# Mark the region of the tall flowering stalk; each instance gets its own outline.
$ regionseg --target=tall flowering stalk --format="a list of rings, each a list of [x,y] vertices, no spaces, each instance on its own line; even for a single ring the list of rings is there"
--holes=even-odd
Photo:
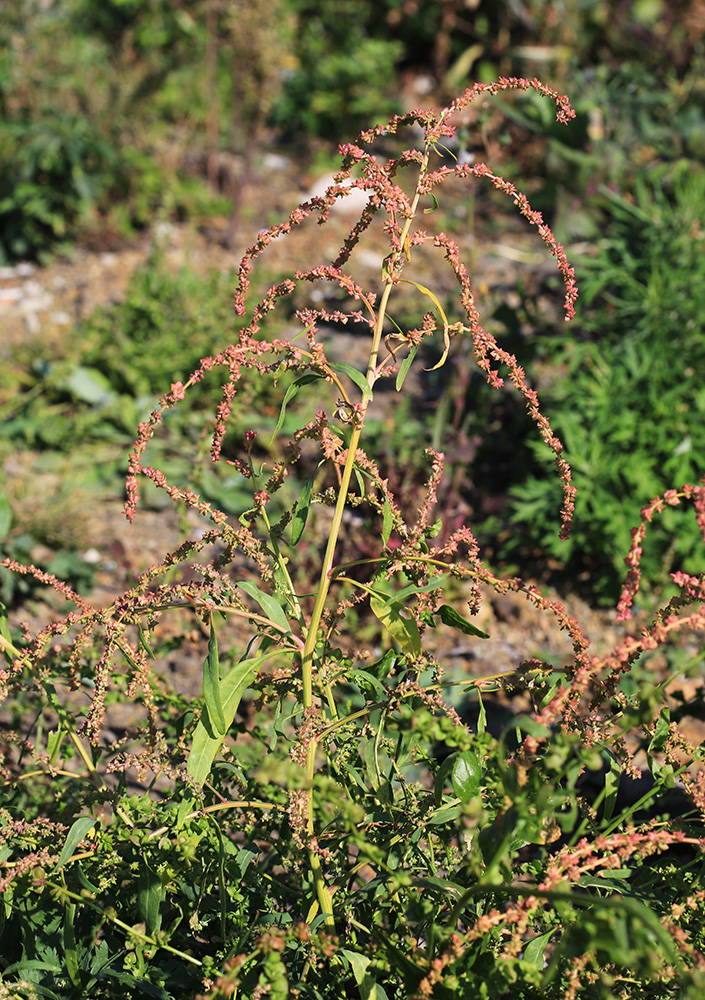
[[[381,383],[393,379],[399,392],[425,341],[438,339],[444,365],[457,338],[469,337],[476,364],[491,387],[513,383],[554,459],[563,490],[560,532],[568,536],[576,500],[569,465],[523,369],[480,322],[469,275],[453,238],[425,227],[443,182],[484,181],[509,197],[548,248],[565,283],[565,319],[572,319],[578,289],[564,249],[524,195],[484,163],[446,165],[444,155],[458,114],[473,101],[508,91],[534,91],[555,103],[557,121],[567,124],[574,115],[568,100],[540,82],[512,78],[470,88],[441,113],[415,109],[341,147],[342,166],[330,188],[260,234],[240,262],[234,307],[244,324],[238,338],[170,387],[140,430],[129,460],[125,513],[134,519],[144,478],[213,525],[148,568],[127,592],[103,609],[93,608],[52,576],[6,561],[5,565],[56,589],[78,609],[27,639],[22,651],[0,630],[7,666],[0,679],[6,696],[32,685],[59,722],[45,748],[15,735],[5,775],[9,782],[27,753],[40,773],[60,773],[65,734],[103,803],[128,775],[170,782],[175,802],[143,833],[131,799],[115,794],[113,811],[143,854],[131,923],[106,910],[102,924],[123,927],[146,964],[161,947],[200,968],[212,996],[287,995],[295,977],[300,996],[338,997],[355,983],[364,997],[477,995],[505,994],[518,977],[547,996],[569,996],[605,980],[604,965],[617,969],[622,957],[605,943],[603,924],[658,942],[668,960],[665,981],[705,964],[687,933],[703,900],[695,893],[654,917],[641,902],[614,891],[614,873],[679,847],[699,852],[705,843],[701,828],[666,830],[657,818],[636,825],[637,808],[616,809],[614,780],[589,804],[578,783],[603,752],[627,774],[639,774],[639,746],[662,784],[677,777],[700,824],[705,808],[700,752],[669,718],[664,689],[637,710],[620,685],[641,656],[680,630],[704,628],[703,579],[678,574],[682,596],[606,657],[591,656],[587,637],[564,606],[518,578],[500,578],[485,564],[469,524],[441,534],[437,518],[445,455],[431,449],[424,498],[409,512],[365,449],[369,408]],[[570,635],[574,655],[559,667],[531,658],[516,669],[501,663],[493,674],[448,682],[427,636],[442,625],[480,642],[489,638],[470,620],[480,607],[482,586],[519,595]],[[148,447],[171,409],[182,404],[213,368],[223,373],[210,445],[212,463],[228,463],[252,490],[247,510],[222,510],[148,463]],[[170,837],[192,867],[198,852],[182,846],[189,830],[216,873],[220,974],[209,980],[204,940],[185,936],[179,950],[164,942],[165,915],[185,877],[150,852]],[[313,219],[324,226],[335,203],[357,188],[367,194],[367,206],[330,263],[294,271],[250,304],[252,266],[270,244]],[[207,636],[200,711],[174,720],[152,655],[162,619],[172,610],[195,614]],[[283,441],[277,462],[263,461],[255,427],[238,447],[228,429],[242,379],[287,380],[274,437],[297,396],[316,391],[316,411]],[[65,941],[75,942],[75,892],[58,878],[64,867],[89,856],[87,816],[71,827],[58,860],[38,834],[15,869],[18,879],[37,865],[58,865],[52,889],[66,905]],[[412,276],[422,246],[440,254],[457,282],[463,319],[450,321],[434,292]],[[705,485],[670,492],[646,508],[635,534],[620,612],[625,619],[638,585],[638,562],[646,525],[663,506],[691,499],[702,527]],[[513,725],[513,742],[489,735],[482,691],[527,691],[534,708]],[[320,329],[333,321],[369,329],[365,370],[329,358]],[[377,217],[388,239],[377,289],[363,288],[347,267]],[[106,708],[119,692],[145,707],[145,724],[116,746],[104,744]],[[298,335],[266,339],[270,314],[311,285],[316,304],[297,308]],[[418,293],[422,320],[414,329],[400,329],[391,316],[401,285]],[[412,125],[423,132],[421,146],[378,160],[380,142]],[[369,526],[364,556],[343,546],[345,521],[355,507]],[[455,687],[476,697],[477,721],[470,726],[449,701]],[[347,622],[368,609],[378,629],[369,644]],[[249,631],[242,648],[223,650],[228,618]],[[306,462],[314,472],[298,475],[299,495],[287,508],[277,497]],[[300,581],[309,556],[325,521],[325,533],[315,571]],[[236,718],[246,691],[255,702],[250,728]],[[579,955],[574,944],[584,911],[594,918]],[[461,581],[470,598],[462,613],[447,600]],[[266,854],[255,889],[247,881],[253,855]],[[446,762],[435,760],[429,749],[441,741],[452,749]],[[88,707],[73,711],[70,690],[90,697]],[[204,888],[188,926],[203,921]],[[68,976],[77,988],[83,983],[74,955]],[[56,657],[63,671],[61,697],[56,692]],[[20,847],[28,830],[11,827]],[[314,527],[312,511],[330,508]]]

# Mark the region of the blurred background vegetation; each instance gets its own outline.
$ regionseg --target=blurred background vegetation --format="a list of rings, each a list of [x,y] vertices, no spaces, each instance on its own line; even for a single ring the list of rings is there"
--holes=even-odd
[[[514,396],[490,394],[471,370],[467,348],[460,346],[441,377],[429,384],[424,405],[398,408],[383,445],[401,452],[408,478],[424,476],[421,442],[440,444],[453,431],[444,496],[446,509],[470,513],[494,559],[507,568],[590,589],[604,603],[615,600],[637,511],[659,491],[702,477],[705,451],[705,313],[705,0],[268,0],[4,0],[0,25],[0,267],[26,260],[44,262],[78,242],[93,248],[114,247],[160,220],[199,221],[210,215],[227,219],[225,242],[238,247],[243,207],[266,154],[289,157],[301,174],[330,168],[337,143],[391,114],[433,101],[440,105],[470,84],[504,75],[538,77],[571,97],[579,117],[568,129],[554,125],[549,103],[530,97],[499,102],[481,120],[467,121],[468,149],[520,184],[568,247],[583,288],[578,317],[568,328],[543,302],[557,288],[555,274],[528,271],[515,295],[500,287],[485,290],[487,325],[523,363],[557,432],[565,439],[580,495],[573,539],[559,544],[555,526],[559,500],[545,455]],[[18,453],[37,454],[51,471],[75,465],[78,450],[92,448],[86,469],[110,482],[138,421],[177,370],[187,372],[229,323],[229,280],[168,275],[158,253],[134,280],[126,301],[90,318],[59,352],[17,351],[0,379],[1,460],[16,469]],[[646,582],[657,592],[668,571],[700,568],[696,527],[679,511],[669,511],[669,521],[645,553]],[[0,493],[0,536],[7,551],[23,554],[39,541],[79,552],[81,539],[20,516],[29,509],[6,466],[7,484]],[[478,189],[476,199],[441,207],[439,227],[492,239],[513,226],[502,203]],[[205,475],[199,486],[224,503],[223,483]]]

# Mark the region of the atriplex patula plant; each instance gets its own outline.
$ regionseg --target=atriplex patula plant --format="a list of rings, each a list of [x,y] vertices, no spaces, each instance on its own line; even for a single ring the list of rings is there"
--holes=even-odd
[[[54,578],[6,560],[7,566],[56,588],[77,609],[18,644],[3,625],[6,752],[1,821],[4,907],[2,997],[229,997],[384,998],[439,997],[697,996],[704,979],[702,862],[705,781],[700,752],[677,723],[689,713],[685,693],[676,712],[667,688],[699,662],[683,658],[662,683],[634,684],[641,658],[675,631],[705,626],[705,589],[702,578],[678,577],[682,595],[607,658],[590,657],[587,638],[561,605],[518,579],[499,579],[482,561],[470,526],[447,532],[436,518],[444,455],[431,451],[425,494],[413,511],[404,510],[364,448],[367,411],[379,388],[393,378],[399,392],[425,340],[437,335],[445,363],[455,337],[471,338],[477,364],[491,385],[500,387],[504,370],[522,396],[555,461],[565,491],[561,530],[568,532],[575,499],[568,464],[519,366],[481,325],[459,248],[444,232],[427,233],[442,181],[483,179],[508,196],[544,240],[564,279],[566,319],[578,293],[563,249],[521,192],[484,164],[447,165],[456,112],[502,91],[533,89],[555,103],[559,122],[573,117],[568,100],[535,80],[505,79],[471,88],[441,113],[415,111],[361,135],[356,145],[342,146],[343,166],[333,187],[260,236],[241,262],[235,309],[245,317],[252,262],[273,242],[313,216],[323,225],[335,201],[357,187],[368,194],[367,206],[333,262],[298,272],[272,287],[254,307],[239,337],[166,393],[140,432],[129,461],[127,515],[135,517],[143,476],[211,524],[144,574],[107,608],[95,609]],[[481,586],[517,593],[571,635],[575,655],[561,666],[530,658],[517,671],[498,661],[494,674],[447,680],[432,636],[454,629],[475,643],[493,642],[468,619],[480,609]],[[253,490],[245,511],[220,511],[146,463],[151,440],[168,430],[168,416],[214,368],[225,373],[212,436],[212,462],[227,462]],[[162,626],[167,613],[200,621],[206,638],[202,700],[195,704],[169,687],[161,660],[170,648]],[[228,420],[242,379],[285,384],[275,432],[281,460],[266,461],[254,427],[241,443],[229,439]],[[457,280],[464,318],[453,322],[413,267],[424,246],[438,250]],[[370,329],[366,372],[326,356],[320,327],[352,321]],[[363,235],[380,218],[389,241],[376,293],[360,286],[348,266]],[[261,331],[270,312],[309,284],[333,289],[296,313],[302,329],[290,339],[267,339]],[[497,733],[481,696],[489,690],[506,699],[519,689],[529,697],[507,733]],[[429,307],[416,329],[401,329],[393,320],[394,300],[404,287]],[[420,125],[424,142],[384,162],[372,154],[384,138]],[[643,511],[645,524],[661,506],[690,499],[705,531],[705,484],[673,492]],[[653,775],[638,801],[619,795],[620,774],[635,775],[642,765]],[[366,534],[364,559],[344,539],[352,507]],[[116,732],[110,710],[120,699],[134,702],[135,721]],[[622,614],[638,584],[639,528]],[[316,406],[301,423],[292,413],[313,397]],[[291,503],[279,503],[294,478],[299,485]],[[679,780],[678,808],[663,795]]]

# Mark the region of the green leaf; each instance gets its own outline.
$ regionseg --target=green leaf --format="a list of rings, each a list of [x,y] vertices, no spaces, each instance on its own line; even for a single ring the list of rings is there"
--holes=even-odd
[[[364,746],[361,748],[368,780],[374,790],[377,791],[380,785],[380,774],[376,756],[375,739],[364,740]]]
[[[408,585],[393,595],[394,600],[400,602],[409,596],[441,589],[445,584],[448,578],[448,574],[440,574],[431,578],[427,584],[421,586],[414,584]]]
[[[333,371],[346,374],[360,389],[365,397],[372,398],[373,393],[365,375],[348,363],[344,362],[331,363],[329,366]]]
[[[226,732],[230,727],[244,692],[253,679],[264,658],[263,656],[257,656],[237,663],[221,681],[220,693]],[[206,720],[202,717],[195,729],[192,745],[187,764],[187,774],[201,784],[207,779],[216,756],[223,743],[225,735],[216,733],[206,724]]]
[[[262,591],[251,581],[238,582],[238,586],[257,602],[271,622],[278,626],[283,633],[289,634],[291,630],[285,613],[283,609],[276,599],[270,595]]]
[[[603,813],[603,820],[608,821],[612,818],[616,804],[621,774],[621,765],[614,756],[610,755],[609,764],[609,770],[605,775],[605,793]]]
[[[477,730],[478,735],[480,736],[484,734],[486,730],[487,719],[486,710],[483,702],[481,690],[478,685],[477,691],[479,707]]]
[[[450,605],[443,604],[433,613],[438,615],[443,623],[457,629],[463,633],[476,636],[484,639],[488,639],[489,635],[478,628],[462,616],[454,609]]]
[[[421,655],[421,642],[417,624],[413,618],[406,618],[401,615],[402,605],[393,600],[389,600],[385,595],[375,593],[370,599],[370,608],[389,634],[398,644],[403,651],[414,656]]]
[[[450,754],[441,764],[434,778],[434,798],[435,804],[438,808],[443,800],[443,794],[446,783],[450,776],[457,754]]]
[[[105,375],[97,369],[77,365],[66,378],[62,380],[61,387],[70,392],[77,400],[91,405],[100,406],[106,404],[114,399],[116,395]]]
[[[443,325],[444,345],[444,352],[438,363],[429,370],[433,371],[443,366],[447,358],[450,347],[450,337],[448,320],[441,304],[437,297],[430,289],[423,285],[414,281],[402,278],[400,280],[413,286],[423,294],[429,297],[435,305]]]
[[[287,389],[282,402],[277,423],[274,429],[271,440],[274,441],[282,426],[285,418],[286,408],[289,402],[298,394],[299,390],[305,386],[322,378],[322,376],[317,373],[309,371],[297,378]]]
[[[410,348],[409,352],[400,365],[396,380],[396,391],[399,392],[402,388],[418,350],[418,345],[414,344]]]
[[[0,493],[0,541],[6,538],[12,523],[12,512],[9,500],[4,493]]]
[[[438,893],[459,897],[463,895],[467,886],[463,886],[446,879],[434,876],[426,876],[413,879],[414,884],[432,891]]]
[[[212,727],[219,735],[224,736],[227,731],[221,698],[220,683],[218,646],[213,617],[211,614],[210,625],[210,634],[208,648],[208,652],[203,665],[203,691],[206,710]]]
[[[139,914],[145,925],[146,933],[151,936],[159,929],[160,922],[160,909],[162,898],[162,885],[158,874],[154,871],[143,861],[140,867],[138,882],[137,898]]]
[[[387,995],[383,988],[377,984],[373,976],[368,970],[371,959],[348,949],[342,949],[342,953],[350,963],[356,982],[359,988],[361,1000],[387,1000]]]
[[[452,767],[451,780],[455,794],[463,802],[467,802],[474,798],[479,793],[482,767],[477,755],[471,751],[465,751],[458,754]]]
[[[56,730],[52,730],[47,733],[47,754],[51,765],[55,764],[58,758],[59,753],[66,734],[61,725]]]
[[[8,622],[7,611],[6,606],[0,600],[0,634],[7,644],[3,649],[8,666],[11,666],[14,660],[14,656],[12,650],[15,648],[13,644]]]
[[[366,492],[365,486],[364,479],[360,471],[357,467],[353,467],[353,471],[356,477],[357,482],[360,493],[360,498],[364,499]]]
[[[441,825],[452,821],[458,818],[461,813],[461,805],[456,801],[452,801],[442,805],[440,808],[429,814],[428,821],[430,825]]]
[[[424,209],[424,214],[430,214],[438,210],[439,206],[439,203],[435,195],[431,192],[428,192],[433,202],[433,207]]]
[[[544,955],[545,949],[551,937],[556,931],[553,929],[543,934],[535,937],[526,945],[522,958],[524,962],[536,969],[540,971],[544,969]]]
[[[385,495],[384,500],[383,514],[382,537],[385,548],[388,544],[392,528],[392,511],[389,499]]]
[[[53,873],[58,872],[68,861],[74,853],[76,848],[80,843],[96,825],[96,821],[90,816],[80,818],[73,823],[69,831]]]
[[[311,475],[305,485],[294,510],[292,521],[291,544],[295,546],[300,540],[303,534],[308,515],[315,476],[317,471],[318,466]]]
[[[66,903],[63,926],[64,957],[67,971],[70,979],[74,986],[81,986],[81,978],[78,959],[74,925],[74,920],[76,909],[76,903]]]

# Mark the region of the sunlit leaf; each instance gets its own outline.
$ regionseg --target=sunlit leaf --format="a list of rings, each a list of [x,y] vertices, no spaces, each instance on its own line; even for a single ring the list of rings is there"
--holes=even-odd
[[[277,422],[272,435],[272,441],[274,440],[281,429],[285,418],[286,408],[288,404],[298,393],[302,387],[323,378],[317,373],[309,371],[298,377],[287,389],[282,402]]]
[[[443,604],[435,612],[443,623],[457,629],[465,634],[472,635],[485,639],[489,639],[489,635],[478,628],[473,624],[462,616],[449,605]]]
[[[237,663],[221,681],[220,694],[226,733],[230,727],[244,692],[254,678],[264,656],[257,656]],[[223,743],[225,736],[216,732],[207,724],[208,719],[202,717],[197,724],[187,765],[187,774],[202,784],[210,772],[215,757]]]
[[[393,522],[391,505],[389,500],[385,495],[384,499],[383,512],[382,538],[385,546],[387,546],[390,538]]]
[[[370,603],[371,609],[388,633],[398,644],[402,651],[416,656],[421,654],[421,643],[417,623],[412,617],[407,618],[402,616],[402,605],[381,595],[371,596]]]
[[[227,731],[221,698],[218,647],[213,618],[211,615],[208,652],[203,664],[203,691],[205,706],[212,728],[223,737]]]
[[[465,751],[456,755],[451,774],[451,780],[455,794],[463,802],[468,802],[479,793],[482,770],[482,766],[476,754],[471,751]]]
[[[269,620],[277,626],[287,635],[290,631],[290,627],[284,610],[274,597],[262,591],[252,581],[239,581],[238,586],[257,602],[260,606]]]
[[[301,495],[298,500],[293,514],[292,521],[291,542],[293,546],[297,545],[303,534],[307,520],[316,471],[315,469],[304,486]]]
[[[410,348],[409,352],[400,365],[396,380],[396,391],[399,392],[402,388],[412,364],[418,350],[418,344],[413,344]]]
[[[365,375],[347,362],[336,362],[329,365],[330,369],[338,373],[345,373],[360,389],[365,397],[372,398],[372,391]]]

